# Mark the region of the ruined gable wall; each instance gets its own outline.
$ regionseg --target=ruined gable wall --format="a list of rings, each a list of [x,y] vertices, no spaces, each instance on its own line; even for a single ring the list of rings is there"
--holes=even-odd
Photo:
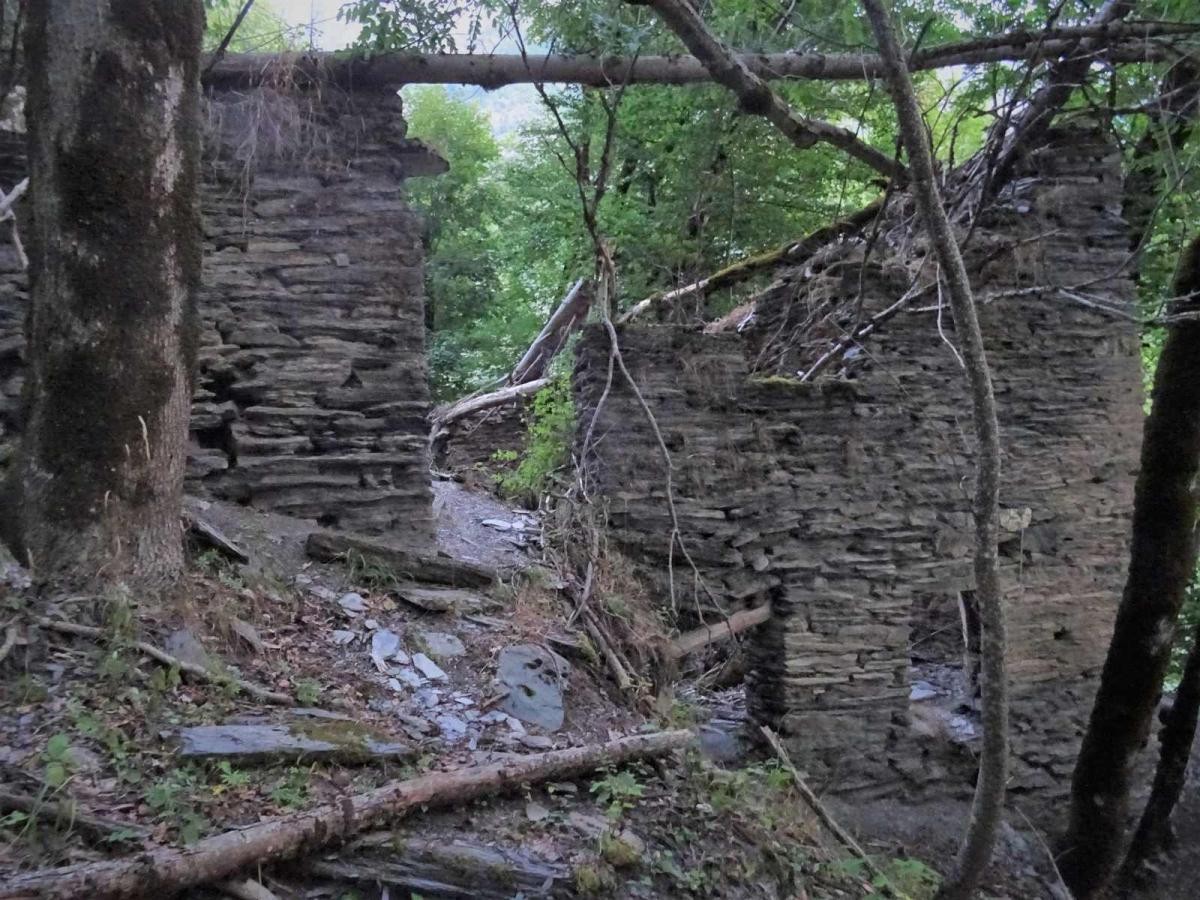
[[[797,384],[752,377],[738,346],[758,363],[763,343],[661,329],[625,329],[621,344],[676,458],[676,481],[688,486],[682,532],[701,548],[699,566],[713,585],[755,583],[751,599],[772,599],[777,616],[754,632],[750,702],[754,717],[782,729],[803,766],[850,791],[968,791],[973,762],[971,743],[935,733],[908,699],[911,614],[971,590],[971,423],[963,372],[939,333],[936,309],[895,317],[831,383]],[[1013,790],[1062,793],[1091,700],[1124,576],[1128,521],[1140,434],[1140,364],[1130,282],[1120,271],[1126,245],[1116,157],[1104,142],[1075,136],[1031,158],[1022,187],[981,221],[971,252],[977,290],[986,300],[982,317],[994,369],[1004,439],[1005,581],[1009,608],[1015,754]],[[668,527],[653,436],[625,390],[614,385],[594,463],[598,490],[609,502],[618,539],[661,570]],[[760,303],[761,326],[780,332],[772,301],[804,310],[813,290],[863,292],[866,310],[886,308],[905,287],[886,267],[849,267],[813,286],[797,272]],[[581,409],[596,404],[607,363],[607,340],[596,330],[583,339],[577,381]],[[706,399],[703,390],[687,391],[689,368],[726,372],[734,384]],[[1089,283],[1076,300],[1054,290],[995,297],[1006,290]],[[954,342],[949,313],[944,310],[941,330]]]
[[[283,95],[261,90],[210,96],[203,189],[205,258],[200,304],[202,325],[189,462],[189,488],[356,531],[394,531],[421,542],[432,536],[427,440],[429,397],[424,349],[422,224],[403,199],[403,178],[442,170],[444,164],[415,141],[406,140],[399,98],[388,94]],[[13,335],[23,317],[24,293],[17,287],[0,296],[0,342]],[[0,415],[10,432],[16,427],[11,373]],[[2,279],[24,281],[9,271]]]

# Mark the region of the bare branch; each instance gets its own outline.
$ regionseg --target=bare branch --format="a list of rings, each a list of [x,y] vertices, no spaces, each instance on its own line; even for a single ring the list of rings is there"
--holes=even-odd
[[[800,116],[732,51],[711,33],[697,12],[681,0],[646,0],[668,26],[711,73],[713,79],[733,92],[746,112],[763,116],[771,122],[799,149],[809,149],[820,141],[838,148],[889,178],[905,181],[907,177],[906,169],[894,159],[862,141],[850,131],[821,120]]]

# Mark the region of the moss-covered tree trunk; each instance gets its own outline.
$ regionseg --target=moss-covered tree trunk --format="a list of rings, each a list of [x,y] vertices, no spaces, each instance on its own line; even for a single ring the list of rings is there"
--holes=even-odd
[[[31,228],[29,240],[31,306],[23,440],[12,477],[9,537],[19,558],[31,562],[39,579],[73,585],[123,580],[139,584],[169,580],[182,564],[180,510],[196,331],[195,300],[201,257],[197,183],[199,164],[199,55],[204,16],[200,0],[42,0],[28,5],[27,50]]]
[[[1140,471],[1135,490],[1130,568],[1101,680],[1073,778],[1069,825],[1059,866],[1068,886],[1080,900],[1100,895],[1119,861],[1126,831],[1133,766],[1146,741],[1161,694],[1176,631],[1176,621],[1194,571],[1197,504],[1194,487],[1200,464],[1200,324],[1191,319],[1170,326],[1155,376],[1151,411],[1145,422]],[[1175,284],[1177,297],[1197,290],[1200,241],[1184,252]],[[1174,311],[1193,311],[1195,301],[1184,301]]]

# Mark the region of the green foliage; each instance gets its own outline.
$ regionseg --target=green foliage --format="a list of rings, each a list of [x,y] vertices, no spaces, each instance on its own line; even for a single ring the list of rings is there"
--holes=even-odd
[[[157,819],[173,828],[182,842],[186,844],[195,843],[209,827],[208,820],[201,811],[199,796],[204,784],[193,766],[185,766],[170,771],[149,785],[145,795],[145,802],[155,814]]]
[[[281,52],[300,49],[304,44],[304,26],[289,26],[287,22],[272,6],[269,0],[256,0],[235,33],[228,47],[228,52]],[[203,45],[205,51],[214,50],[230,30],[246,0],[205,0],[206,22]]]
[[[293,686],[297,701],[306,706],[312,706],[317,704],[319,700],[321,692],[321,687],[320,683],[313,679],[309,678],[294,679]]]
[[[42,754],[42,760],[45,764],[43,779],[48,787],[55,790],[64,786],[69,778],[71,767],[71,759],[70,754],[71,748],[69,736],[62,733],[57,733],[50,737]]]
[[[835,871],[867,883],[879,890],[889,890],[892,895],[905,900],[933,900],[942,879],[938,873],[920,860],[908,858],[900,858],[885,860],[873,860],[881,873],[873,875],[869,872],[865,861],[857,857],[835,861],[831,867]]]
[[[551,379],[548,385],[534,396],[525,450],[516,469],[498,476],[498,484],[503,493],[533,506],[549,485],[553,476],[570,458],[570,448],[575,426],[575,414],[569,375],[564,365]]]
[[[467,35],[464,48],[468,53],[475,50],[486,19],[486,3],[475,0],[347,0],[338,13],[339,20],[361,24],[362,28],[358,41],[359,48],[377,51],[405,50],[410,51],[454,52],[459,49],[455,33],[461,22],[466,21]]]
[[[356,551],[350,550],[340,556],[348,569],[350,582],[357,586],[361,586],[372,592],[385,592],[394,588],[401,580],[398,574],[389,567]]]
[[[607,815],[614,820],[620,819],[627,810],[632,809],[644,794],[644,787],[629,770],[621,770],[609,774],[591,784],[590,791],[600,803],[607,807]]]
[[[270,792],[270,799],[278,805],[286,809],[295,809],[302,808],[308,801],[308,771],[298,767],[290,767],[284,778],[277,782]]]

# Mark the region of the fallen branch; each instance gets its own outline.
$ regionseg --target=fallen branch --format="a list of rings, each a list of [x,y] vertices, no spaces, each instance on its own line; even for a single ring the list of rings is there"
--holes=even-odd
[[[147,642],[135,641],[131,646],[140,652],[169,667],[176,667],[180,671],[212,683],[233,685],[241,691],[263,701],[279,705],[294,706],[297,702],[292,696],[272,691],[226,672],[209,670],[202,666],[182,660]],[[66,634],[101,639],[109,634],[100,628],[46,618],[38,618],[34,621],[41,627]]]
[[[142,827],[91,815],[79,810],[77,803],[73,801],[65,802],[52,801],[0,788],[0,811],[19,811],[37,819],[50,822],[83,832],[97,840],[108,839],[123,832],[130,837],[142,838],[150,833]]]
[[[432,774],[390,784],[364,794],[345,797],[335,803],[218,834],[181,849],[163,848],[117,860],[95,862],[16,874],[0,887],[0,900],[68,900],[72,898],[130,898],[169,894],[225,878],[246,867],[282,860],[350,836],[365,829],[423,807],[463,803],[530,783],[574,778],[599,768],[623,764],[632,760],[660,756],[685,747],[693,738],[689,731],[674,731],[632,736],[602,744],[548,752],[494,764]]]
[[[433,431],[437,432],[453,422],[475,413],[511,402],[515,400],[535,394],[550,383],[548,378],[540,378],[535,380],[510,386],[482,395],[469,397],[452,405],[441,414],[434,414]]]
[[[218,88],[245,88],[269,82],[284,70],[293,78],[366,88],[416,84],[472,84],[492,88],[521,83],[565,83],[604,88],[623,83],[680,85],[710,82],[714,79],[699,59],[685,55],[657,56],[537,55],[525,62],[519,54],[443,54],[387,53],[368,56],[325,53],[287,54],[230,54],[214,63],[210,61],[202,77],[205,85]],[[908,57],[910,71],[1018,60],[1043,61],[1059,57],[1077,47],[1082,38],[1094,38],[1103,44],[1094,51],[1095,59],[1114,63],[1162,61],[1174,53],[1169,42],[1155,39],[1194,34],[1198,26],[1189,23],[1151,22],[1104,26],[1082,26],[1037,30],[1024,29],[927,48]],[[764,80],[788,79],[870,81],[883,75],[883,63],[876,53],[740,53],[735,56],[748,70]]]
[[[778,736],[768,726],[760,726],[760,730],[783,766],[792,776],[794,786],[821,823],[837,840],[863,862],[868,872],[883,885],[888,885],[888,878],[871,859],[850,833],[845,830],[832,816],[795,767]]]
[[[754,608],[740,611],[729,616],[726,620],[711,626],[707,625],[682,634],[672,642],[667,651],[668,658],[679,659],[713,643],[731,638],[753,627],[769,620],[772,615],[772,607],[768,603]]]
[[[812,256],[817,250],[842,237],[859,231],[876,216],[882,207],[882,198],[839,221],[823,227],[800,239],[773,250],[743,259],[691,284],[665,292],[660,292],[641,300],[618,318],[618,325],[627,323],[653,307],[676,301],[690,295],[729,287],[762,272],[786,266],[800,265]]]
[[[624,692],[634,685],[625,665],[610,640],[604,635],[590,610],[584,610],[582,620],[589,637],[605,660],[609,667],[620,690]]]
[[[579,279],[574,284],[511,373],[509,379],[510,384],[517,385],[542,378],[549,364],[562,347],[574,329],[585,320],[594,292],[585,288],[585,279]]]

